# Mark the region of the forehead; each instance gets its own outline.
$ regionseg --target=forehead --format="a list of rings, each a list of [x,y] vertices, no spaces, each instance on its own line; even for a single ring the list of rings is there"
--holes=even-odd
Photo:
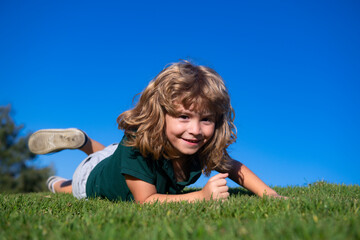
[[[215,113],[210,109],[204,106],[200,106],[199,104],[191,104],[191,105],[187,107],[180,103],[176,103],[174,104],[174,108],[177,114],[178,113],[194,113],[202,115],[215,115]]]

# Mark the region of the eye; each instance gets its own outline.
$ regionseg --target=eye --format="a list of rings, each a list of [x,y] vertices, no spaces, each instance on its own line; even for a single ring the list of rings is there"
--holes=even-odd
[[[210,118],[206,118],[208,117],[204,118],[201,120],[207,122],[210,121]]]
[[[211,117],[204,117],[200,120],[206,123],[213,123],[214,121],[215,120]]]
[[[183,120],[189,119],[189,116],[182,114],[183,115],[179,115],[180,120],[181,119],[185,119]]]

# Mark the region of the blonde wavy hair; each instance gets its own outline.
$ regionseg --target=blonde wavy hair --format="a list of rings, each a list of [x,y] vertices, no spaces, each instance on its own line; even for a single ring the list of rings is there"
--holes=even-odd
[[[235,115],[234,111],[230,103],[230,98],[226,87],[223,80],[217,72],[208,67],[202,66],[198,66],[186,61],[182,61],[170,65],[160,72],[149,84],[141,94],[139,100],[133,109],[123,112],[117,119],[119,129],[123,129],[127,138],[125,145],[137,148],[144,157],[151,156],[156,160],[162,157],[169,159],[175,159],[180,157],[179,153],[169,142],[165,133],[165,125],[166,127],[165,117],[166,113],[172,116],[177,116],[177,105],[182,104],[184,108],[199,112],[215,113],[215,129],[214,134],[210,140],[195,154],[198,159],[205,174],[209,175],[212,169],[228,170],[230,157],[227,151],[227,147],[236,140],[236,129],[233,122]]]

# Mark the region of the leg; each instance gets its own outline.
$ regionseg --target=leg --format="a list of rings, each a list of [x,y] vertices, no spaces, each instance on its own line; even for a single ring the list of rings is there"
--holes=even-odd
[[[61,180],[54,183],[53,188],[55,193],[65,193],[72,194],[72,180]]]
[[[65,179],[61,177],[56,176],[53,176],[49,177],[46,183],[49,190],[54,193],[72,193],[72,180]]]
[[[105,146],[98,142],[88,137],[86,142],[85,145],[78,149],[89,155],[93,153],[104,149],[105,147]]]
[[[68,129],[46,129],[40,130],[34,133],[30,136],[28,144],[30,151],[36,154],[45,154],[49,153],[56,152],[66,149],[78,149],[89,155],[93,153],[104,149],[105,146],[94,140],[90,138],[82,131],[74,128]],[[51,176],[47,181],[47,185],[50,191],[54,193],[72,193],[72,181],[59,177],[55,176]]]

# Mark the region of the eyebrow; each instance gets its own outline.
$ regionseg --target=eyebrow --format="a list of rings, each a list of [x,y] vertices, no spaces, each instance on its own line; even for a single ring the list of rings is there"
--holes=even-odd
[[[213,117],[217,114],[211,113],[207,113],[209,112],[205,113],[200,113],[201,116],[208,117]]]
[[[196,112],[194,113],[198,114],[202,117],[215,117],[216,114],[215,113],[207,112],[201,113],[203,112]],[[177,115],[180,114],[192,114],[195,112],[193,111],[185,109],[180,109],[182,110],[177,111]]]

